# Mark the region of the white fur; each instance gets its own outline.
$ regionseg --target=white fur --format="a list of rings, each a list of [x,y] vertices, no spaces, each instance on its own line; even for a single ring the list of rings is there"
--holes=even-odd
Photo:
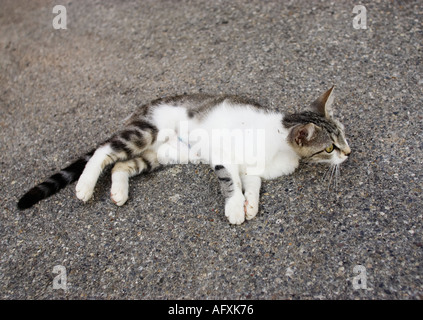
[[[119,206],[121,206],[126,202],[128,198],[129,188],[129,176],[128,172],[124,171],[116,171],[112,173],[112,177],[111,198],[114,203]]]
[[[332,158],[329,162],[332,165],[338,165],[342,163],[348,159],[348,155],[347,157],[343,152],[336,150]]]
[[[225,205],[225,215],[228,219],[231,224],[240,224],[244,222],[245,220],[245,213],[244,208],[245,202],[245,198],[241,192],[237,192],[235,195],[228,199],[228,200]]]
[[[97,149],[86,165],[85,169],[80,177],[76,186],[76,194],[79,199],[85,202],[89,200],[92,196],[94,188],[101,173],[104,168],[107,164],[108,157],[106,156],[112,152],[110,145],[106,145],[98,149]]]
[[[245,200],[246,200],[244,205],[245,209],[245,216],[247,220],[249,220],[255,217],[258,211],[259,207],[259,196],[261,184],[261,179],[257,176],[253,176],[245,175],[240,177],[243,184]]]
[[[299,157],[286,141],[288,130],[281,125],[282,114],[266,112],[244,105],[231,105],[224,102],[208,113],[204,120],[189,119],[184,108],[163,105],[155,109],[153,113],[153,120],[159,130],[159,138],[154,149],[162,150],[164,155],[174,147],[169,157],[175,161],[186,160],[186,146],[189,145],[191,149],[195,149],[196,153],[190,153],[189,159],[195,158],[197,152],[201,151],[200,158],[205,162],[213,164],[235,164],[240,165],[240,172],[245,174],[252,170],[254,174],[266,179],[276,178],[281,175],[292,173],[299,165]],[[242,145],[235,146],[235,140],[241,137]],[[232,135],[230,139],[221,138],[225,133]],[[174,154],[178,149],[182,151],[178,155]],[[248,132],[253,132],[249,136]]]

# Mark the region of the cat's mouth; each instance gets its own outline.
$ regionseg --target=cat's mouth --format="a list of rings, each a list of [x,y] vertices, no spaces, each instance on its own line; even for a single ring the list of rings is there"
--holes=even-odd
[[[331,165],[339,165],[346,161],[347,160],[349,156],[342,152],[336,157],[336,158],[331,161]]]

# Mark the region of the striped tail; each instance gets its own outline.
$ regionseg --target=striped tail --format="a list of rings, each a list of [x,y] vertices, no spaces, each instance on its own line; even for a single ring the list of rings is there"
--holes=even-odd
[[[35,204],[44,199],[56,193],[71,183],[75,181],[79,178],[83,171],[88,161],[92,156],[95,150],[93,150],[77,160],[64,169],[48,178],[46,181],[34,187],[22,196],[17,205],[18,209],[23,210],[31,207]]]

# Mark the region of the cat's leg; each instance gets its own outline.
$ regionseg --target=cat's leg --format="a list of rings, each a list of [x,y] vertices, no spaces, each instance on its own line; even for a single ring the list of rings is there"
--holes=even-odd
[[[239,170],[237,165],[216,165],[214,168],[216,174],[220,182],[222,193],[225,199],[225,214],[228,218],[229,222],[233,224],[242,224],[245,220],[245,213],[244,208],[245,198],[242,192],[242,184],[241,179],[239,175]]]
[[[106,166],[116,162],[126,160],[138,156],[156,140],[158,129],[146,120],[139,119],[133,121],[122,131],[115,135],[96,150],[86,165],[83,172],[80,177],[76,186],[76,194],[79,199],[87,202],[92,196],[94,188],[101,173]]]
[[[249,220],[255,217],[258,211],[259,207],[259,198],[261,183],[261,178],[257,176],[246,175],[242,175],[241,178],[244,190],[244,195],[246,200],[245,203],[245,216],[247,220]]]
[[[153,151],[147,150],[140,156],[123,162],[119,162],[115,164],[112,170],[112,175],[111,198],[116,205],[121,206],[127,201],[128,197],[129,182],[129,178],[139,174],[143,172],[146,173],[151,171],[155,169],[160,166],[160,165],[157,159],[157,154]]]
[[[94,153],[86,165],[83,172],[80,177],[76,186],[76,192],[77,198],[85,202],[89,200],[92,196],[95,186],[100,175],[102,171],[107,165],[111,164],[117,160],[125,159],[123,154],[115,154],[115,152],[109,143],[98,148]]]

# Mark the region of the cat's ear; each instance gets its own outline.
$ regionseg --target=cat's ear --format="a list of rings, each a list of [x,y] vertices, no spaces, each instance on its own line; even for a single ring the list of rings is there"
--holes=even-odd
[[[327,118],[329,118],[333,116],[333,112],[331,107],[334,99],[333,91],[335,86],[331,86],[333,87],[331,88],[323,94],[311,104],[310,108],[312,111],[317,113]]]
[[[315,132],[315,126],[313,123],[309,123],[304,125],[299,125],[293,128],[294,131],[293,134],[294,139],[297,145],[301,147],[309,142],[312,138]]]

